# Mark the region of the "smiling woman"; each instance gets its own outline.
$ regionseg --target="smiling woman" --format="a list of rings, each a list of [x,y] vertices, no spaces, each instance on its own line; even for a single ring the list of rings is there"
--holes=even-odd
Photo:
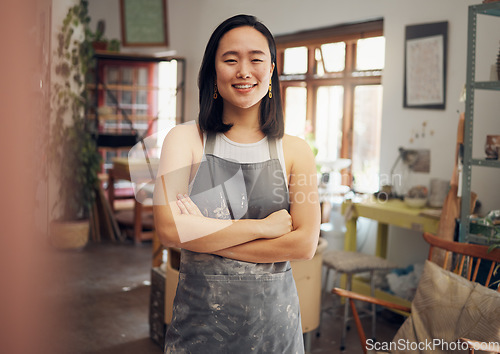
[[[164,142],[155,190],[155,223],[158,236],[164,245],[181,247],[181,262],[172,320],[166,335],[166,353],[188,352],[197,353],[241,352],[276,353],[304,353],[297,292],[291,271],[290,261],[313,258],[318,244],[320,217],[314,156],[306,142],[299,138],[285,135],[278,75],[275,70],[276,50],[273,37],[267,28],[252,16],[238,15],[225,21],[216,28],[207,45],[199,75],[200,103],[199,123],[178,126],[171,130]]]
[[[255,20],[249,21],[244,17],[235,16],[232,21],[225,21],[215,30],[207,46],[198,78],[198,84],[200,91],[199,99],[200,103],[199,123],[202,130],[218,132],[226,132],[231,128],[231,124],[227,124],[222,120],[223,100],[218,93],[219,89],[218,85],[219,75],[224,75],[223,71],[216,73],[216,66],[222,54],[233,57],[223,58],[229,62],[225,65],[232,65],[244,70],[251,66],[256,66],[270,73],[265,82],[260,82],[260,103],[257,108],[262,132],[267,135],[281,138],[284,133],[284,124],[278,73],[274,69],[276,61],[276,49],[273,36],[263,24]],[[241,77],[241,72],[239,77],[233,77],[234,84],[251,83],[256,84],[259,77],[263,80],[261,75],[250,79]],[[252,59],[251,64],[247,63],[241,68],[242,62],[236,60],[235,54],[245,55],[247,60]],[[249,37],[241,37],[244,32],[254,34]],[[231,33],[233,28],[240,36]],[[220,49],[221,45],[227,45],[225,50]],[[233,48],[227,48],[231,44],[237,45]],[[249,74],[254,75],[254,71]],[[267,94],[268,90],[272,94]]]

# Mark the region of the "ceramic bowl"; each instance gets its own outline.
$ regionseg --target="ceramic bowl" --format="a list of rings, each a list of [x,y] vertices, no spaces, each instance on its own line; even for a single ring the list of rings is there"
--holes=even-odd
[[[415,198],[405,197],[404,200],[405,204],[412,208],[423,208],[427,203],[427,198]]]

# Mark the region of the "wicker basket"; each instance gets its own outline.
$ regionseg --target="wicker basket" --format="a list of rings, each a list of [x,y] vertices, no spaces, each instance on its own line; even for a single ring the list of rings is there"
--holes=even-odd
[[[87,243],[89,239],[89,220],[83,220],[79,221],[72,221],[66,222],[56,221],[52,221],[50,225],[50,242],[55,248],[65,250],[78,250],[83,248]]]

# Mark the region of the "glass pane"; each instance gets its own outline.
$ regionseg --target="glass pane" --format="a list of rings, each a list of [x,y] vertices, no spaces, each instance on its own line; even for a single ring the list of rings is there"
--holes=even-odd
[[[122,84],[125,85],[133,85],[133,68],[129,67],[123,67],[122,70]]]
[[[324,86],[318,88],[317,92],[316,109],[316,127],[315,131],[316,145],[318,149],[317,162],[335,160],[339,158],[342,139],[343,100],[344,92],[342,86]]]
[[[148,69],[146,68],[139,68],[138,71],[138,79],[137,84],[140,86],[147,86],[148,84]]]
[[[101,131],[107,132],[116,130],[117,126],[116,120],[112,119],[107,119],[109,120],[105,120],[103,126],[102,124],[102,129]],[[101,130],[101,127],[100,128]]]
[[[122,91],[121,98],[121,103],[124,107],[126,105],[128,106],[132,104],[132,92],[130,91]]]
[[[361,39],[357,41],[356,70],[368,70],[383,69],[385,60],[385,37],[373,37],[371,38]]]
[[[119,84],[119,68],[114,66],[109,66],[106,71],[105,76],[105,83],[110,84]]]
[[[106,91],[105,97],[105,101],[107,106],[116,106],[116,101],[118,93],[116,90],[109,90],[111,91]]]
[[[107,150],[105,154],[105,162],[108,163],[112,163],[112,159],[117,157],[117,155],[116,151],[111,150]]]
[[[322,54],[321,50],[318,48],[316,48],[315,51],[316,69],[316,75],[321,76],[319,77],[324,76],[325,72],[324,71]]]
[[[284,74],[303,74],[307,72],[308,61],[307,59],[308,55],[308,51],[307,47],[296,47],[290,48],[285,49],[284,54]]]
[[[285,133],[296,136],[304,137],[305,129],[306,116],[307,98],[307,89],[304,87],[288,87],[286,90],[285,117]]]
[[[321,45],[321,50],[323,54],[323,58],[325,65],[326,71],[331,72],[339,72],[344,70],[345,66],[345,56],[346,46],[345,42],[340,42],[336,43],[332,43],[326,44]]]
[[[357,191],[362,192],[371,193],[376,192],[379,188],[380,139],[382,100],[382,85],[368,85],[366,86],[356,86],[354,93],[354,114],[353,137],[352,171],[354,179],[354,186]]]
[[[137,108],[136,109],[136,115],[147,115],[148,112],[147,109]]]
[[[136,103],[139,104],[147,105],[147,91],[143,90],[141,90],[137,92],[136,97]]]
[[[176,124],[177,108],[177,102],[178,70],[179,70],[177,61],[174,60],[169,62],[163,62],[159,63],[158,70],[159,74],[158,79],[159,90],[158,93],[157,108],[158,122],[152,126],[156,128],[158,133],[157,137],[157,145],[161,146],[168,131]]]
[[[134,122],[134,126],[138,128],[137,129],[143,130],[145,131],[148,127],[148,120],[146,119],[139,119]]]

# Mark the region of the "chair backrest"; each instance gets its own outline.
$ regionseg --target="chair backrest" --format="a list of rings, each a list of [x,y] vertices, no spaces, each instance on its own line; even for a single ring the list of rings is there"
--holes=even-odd
[[[451,270],[455,273],[460,275],[471,281],[476,282],[482,260],[491,261],[491,265],[489,266],[488,273],[483,285],[489,287],[495,269],[500,262],[500,249],[496,249],[489,251],[489,247],[485,245],[481,245],[448,241],[440,238],[429,233],[424,233],[423,237],[430,245],[428,260],[432,261],[446,269]],[[442,258],[440,257],[433,257],[433,253],[436,249],[441,249],[445,251],[444,259],[438,263],[435,258]],[[496,282],[497,291],[500,292],[500,284]]]

